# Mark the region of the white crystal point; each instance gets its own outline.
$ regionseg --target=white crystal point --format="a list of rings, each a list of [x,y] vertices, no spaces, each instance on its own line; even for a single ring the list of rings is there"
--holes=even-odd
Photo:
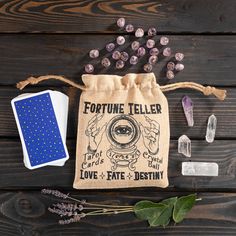
[[[179,137],[178,142],[178,153],[180,153],[187,157],[191,157],[191,140],[185,135],[183,135]]]
[[[187,176],[218,176],[219,168],[217,163],[209,162],[182,162],[182,175]]]
[[[216,129],[217,123],[217,119],[215,115],[213,113],[210,117],[209,115],[208,121],[206,133],[206,137],[205,135],[206,140],[208,143],[212,143],[214,141]]]

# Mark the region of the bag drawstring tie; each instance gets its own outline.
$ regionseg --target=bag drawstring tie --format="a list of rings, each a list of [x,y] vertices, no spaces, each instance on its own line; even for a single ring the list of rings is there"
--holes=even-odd
[[[179,83],[167,84],[169,85],[160,86],[161,91],[164,92],[170,91],[181,88],[188,88],[200,91],[201,92],[205,95],[208,96],[212,94],[220,100],[224,100],[226,96],[226,90],[218,89],[214,87],[208,86],[204,86],[200,84],[192,82],[177,82]],[[68,84],[81,90],[86,90],[86,87],[82,85],[76,83],[62,76],[56,75],[45,75],[47,76],[31,77],[27,79],[18,83],[17,84],[17,88],[21,90],[25,88],[28,84],[32,84],[33,85],[45,80],[54,79],[59,80]]]

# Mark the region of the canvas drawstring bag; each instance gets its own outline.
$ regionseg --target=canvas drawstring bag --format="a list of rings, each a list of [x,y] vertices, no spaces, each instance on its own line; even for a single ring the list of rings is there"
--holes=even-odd
[[[85,86],[80,85],[69,80],[61,76],[49,75],[36,78],[32,77],[17,84],[18,89],[22,89],[28,84],[36,84],[41,81],[49,79],[55,79],[63,81],[83,91],[80,98],[78,121],[78,128],[76,150],[76,160],[75,177],[73,187],[77,189],[98,189],[136,187],[151,186],[164,188],[168,186],[168,164],[169,142],[170,136],[168,102],[163,92],[183,88],[195,89],[206,95],[214,94],[219,100],[224,100],[227,91],[214,88],[209,86],[205,87],[199,84],[190,82],[182,82],[161,86],[156,83],[156,79],[154,73],[137,74],[131,73],[124,76],[112,75],[92,75],[86,74],[81,77]]]

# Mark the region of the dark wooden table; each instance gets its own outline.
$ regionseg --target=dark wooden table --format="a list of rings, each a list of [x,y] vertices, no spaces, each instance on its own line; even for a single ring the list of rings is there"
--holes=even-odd
[[[0,199],[0,236],[27,235],[33,236],[70,235],[116,236],[161,235],[236,235],[236,181],[235,177],[236,161],[236,85],[235,72],[236,50],[236,0],[165,0],[116,1],[38,0],[1,0],[0,5]],[[103,48],[107,42],[114,40],[119,33],[115,25],[116,19],[122,16],[137,26],[141,26],[146,29],[150,26],[157,26],[159,35],[169,35],[173,50],[179,50],[185,53],[185,70],[177,75],[175,81],[192,81],[228,89],[228,98],[222,103],[212,97],[205,97],[197,92],[182,90],[168,93],[170,112],[171,140],[169,162],[169,172],[170,186],[166,189],[151,188],[81,191],[72,189],[75,163],[75,144],[77,125],[77,113],[80,93],[75,89],[54,81],[46,82],[36,86],[30,86],[23,92],[35,92],[50,88],[62,91],[70,97],[70,104],[67,142],[71,158],[64,167],[47,167],[31,171],[24,167],[22,159],[22,149],[9,100],[22,93],[15,88],[15,83],[31,75],[60,74],[81,83],[80,77],[83,72],[83,65],[89,61],[87,52],[94,47]],[[73,196],[100,203],[131,204],[143,199],[149,199],[155,201],[172,196],[196,192],[203,200],[197,204],[181,224],[168,226],[167,228],[149,228],[146,222],[139,221],[131,214],[107,217],[90,217],[80,222],[66,226],[57,225],[58,217],[48,213],[47,208],[54,200],[50,197],[40,195],[40,190],[44,187],[55,188],[68,192]],[[181,162],[185,159],[177,153],[177,138],[186,133],[192,140],[192,161],[211,161],[219,163],[219,177],[181,177]],[[184,94],[190,95],[194,103],[195,126],[191,129],[187,127],[181,106],[181,99]],[[215,143],[210,145],[205,142],[205,133],[207,117],[213,113],[219,118]],[[142,68],[138,65],[119,71],[108,71],[96,70],[95,73],[113,73],[123,75],[128,72],[142,72]],[[153,69],[161,84],[166,84],[162,69],[166,62],[162,61]],[[127,36],[130,41],[134,36]]]

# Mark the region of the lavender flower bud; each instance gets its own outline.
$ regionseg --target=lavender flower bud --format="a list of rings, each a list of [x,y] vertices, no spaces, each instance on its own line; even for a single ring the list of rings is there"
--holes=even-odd
[[[42,189],[41,192],[43,194],[53,195],[54,196],[65,199],[68,198],[69,194],[65,194],[57,190],[46,189]]]
[[[117,21],[117,25],[119,28],[123,28],[125,24],[125,18],[119,18]]]
[[[79,205],[78,210],[81,211],[84,209],[83,205]]]
[[[99,55],[99,51],[96,49],[92,49],[89,53],[90,58],[97,58]]]
[[[138,28],[135,32],[135,36],[139,38],[144,36],[144,30],[142,28]]]
[[[84,199],[82,199],[81,202],[81,204],[84,204],[82,205],[86,204],[86,200]]]
[[[79,222],[80,221],[80,217],[78,216],[74,216],[74,217],[64,220],[59,220],[59,224],[62,225],[64,225],[72,223]]]
[[[79,215],[81,219],[82,218],[83,218],[87,215],[84,213],[82,213]]]

